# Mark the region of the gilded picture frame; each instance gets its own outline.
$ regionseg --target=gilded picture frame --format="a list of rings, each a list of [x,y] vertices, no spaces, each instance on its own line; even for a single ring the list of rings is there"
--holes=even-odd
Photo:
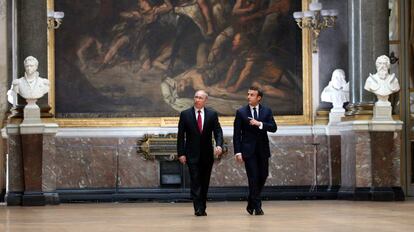
[[[68,118],[56,117],[56,122],[62,127],[173,127],[178,125],[178,117],[108,117],[90,118],[86,117]],[[310,34],[308,30],[303,30],[302,33],[302,90],[303,91],[302,100],[303,113],[300,115],[275,115],[276,120],[279,125],[307,125],[312,123],[312,104],[311,81],[312,66],[311,61],[311,51]],[[56,94],[56,74],[56,63],[55,56],[56,52],[55,47],[55,29],[49,27],[48,32],[48,78],[51,84],[51,88],[48,101],[51,108],[51,112],[56,116],[56,102],[55,98]],[[220,117],[220,121],[223,126],[230,126],[233,124],[234,116],[225,116]],[[47,0],[47,6],[48,10],[55,10],[55,1],[53,0]],[[306,10],[310,0],[301,0],[302,10]],[[58,11],[63,11],[66,9],[56,9]],[[65,18],[63,22],[65,24]]]

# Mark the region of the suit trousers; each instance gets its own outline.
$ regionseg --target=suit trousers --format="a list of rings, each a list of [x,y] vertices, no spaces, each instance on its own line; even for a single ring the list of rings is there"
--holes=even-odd
[[[248,179],[249,190],[248,203],[248,208],[257,209],[261,209],[261,193],[265,184],[268,174],[269,158],[264,156],[259,153],[256,148],[255,154],[251,157],[245,159],[245,166]]]
[[[193,200],[193,203],[195,211],[199,210],[204,211],[206,208],[207,195],[213,163],[214,162],[197,162],[199,163],[192,164],[188,163],[190,177],[191,181],[190,185],[191,189],[191,196]]]

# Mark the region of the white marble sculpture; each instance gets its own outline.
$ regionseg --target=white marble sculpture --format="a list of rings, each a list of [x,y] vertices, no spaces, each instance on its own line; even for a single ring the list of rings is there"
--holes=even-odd
[[[392,109],[391,104],[388,100],[390,94],[394,93],[400,90],[398,80],[394,74],[389,74],[390,63],[390,59],[386,55],[382,55],[376,59],[376,65],[377,73],[373,74],[370,74],[366,81],[364,86],[365,90],[373,93],[377,96],[378,100],[375,104],[374,109],[374,115],[373,120],[393,120],[391,115]]]
[[[38,62],[36,58],[32,56],[28,56],[24,61],[25,72],[25,76],[13,81],[12,86],[12,90],[27,100],[27,104],[24,109],[24,119],[23,123],[40,123],[40,108],[36,105],[36,101],[43,96],[49,91],[49,80],[40,77],[37,71],[38,66]]]
[[[321,101],[328,102],[332,103],[333,107],[330,112],[329,119],[329,124],[333,124],[339,122],[344,115],[345,111],[343,107],[344,103],[349,101],[349,83],[346,82],[345,77],[345,72],[341,69],[336,69],[332,74],[331,80],[327,86],[323,89],[321,96]]]
[[[38,99],[40,98],[49,91],[49,80],[40,77],[37,71],[38,66],[38,62],[36,58],[32,56],[28,56],[24,61],[25,72],[25,76],[13,81],[13,90],[21,96],[26,99]]]

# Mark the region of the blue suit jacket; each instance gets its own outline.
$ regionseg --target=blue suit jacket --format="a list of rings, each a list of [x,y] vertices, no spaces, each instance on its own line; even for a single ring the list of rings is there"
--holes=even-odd
[[[243,159],[247,159],[255,154],[255,151],[259,152],[258,156],[259,155],[263,157],[270,157],[269,141],[268,137],[267,132],[276,132],[277,126],[272,113],[271,109],[262,105],[259,105],[259,115],[257,120],[263,123],[263,128],[259,129],[257,126],[253,126],[249,124],[250,119],[247,117],[252,117],[249,105],[237,109],[234,125],[233,141],[234,147],[234,154],[242,153]]]

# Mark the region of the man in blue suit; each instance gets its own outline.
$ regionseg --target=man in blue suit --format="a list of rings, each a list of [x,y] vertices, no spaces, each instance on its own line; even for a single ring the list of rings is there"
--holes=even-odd
[[[248,180],[249,189],[248,204],[246,210],[251,215],[263,215],[264,213],[261,206],[261,193],[266,181],[268,174],[268,169],[270,153],[269,142],[267,132],[276,132],[277,128],[271,109],[263,105],[259,104],[263,96],[263,92],[258,87],[250,87],[247,94],[248,105],[237,110],[234,125],[234,129],[233,140],[235,157],[238,162],[244,162]]]
[[[210,177],[214,160],[214,155],[221,155],[223,144],[223,136],[222,129],[220,125],[217,112],[209,108],[205,107],[208,97],[207,93],[203,90],[198,90],[194,96],[194,105],[188,109],[181,112],[178,125],[177,146],[177,150],[179,161],[183,164],[188,164],[189,171],[191,182],[191,194],[193,201],[194,208],[196,216],[207,216],[206,209],[206,203]],[[216,145],[213,149],[212,136],[213,133]]]

